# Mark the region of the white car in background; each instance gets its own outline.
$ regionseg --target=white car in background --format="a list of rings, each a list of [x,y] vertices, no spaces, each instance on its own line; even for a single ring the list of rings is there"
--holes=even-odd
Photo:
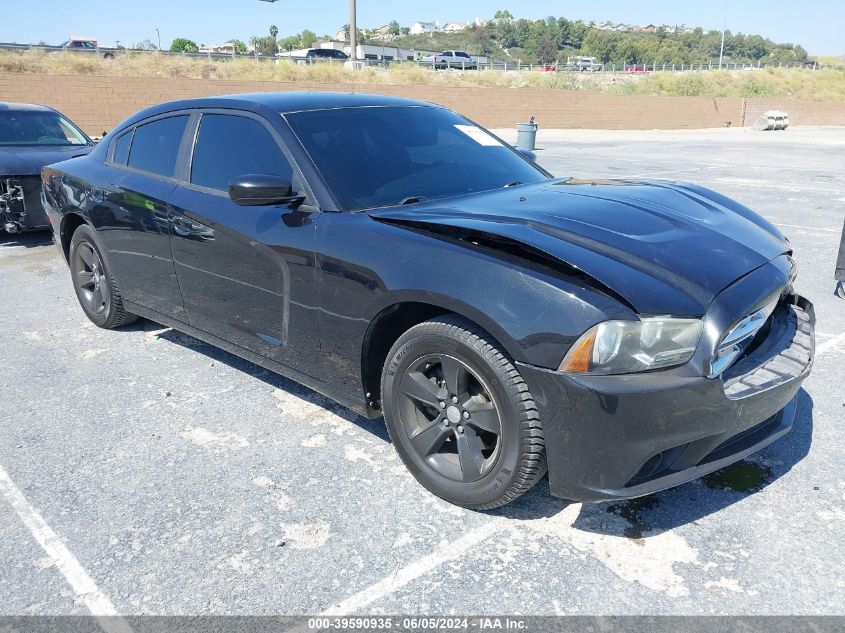
[[[77,36],[72,36],[67,40],[60,45],[64,50],[74,52],[80,52],[100,55],[105,59],[114,59],[116,53],[118,49],[114,46],[100,44],[96,39],[92,38]]]
[[[577,56],[575,57],[569,57],[567,60],[567,66],[579,72],[598,72],[603,70],[603,65],[595,57]]]
[[[468,70],[477,70],[478,64],[477,59],[464,51],[458,50],[447,50],[435,55],[430,55],[422,58],[421,62],[430,63],[436,69],[445,69],[452,68]]]

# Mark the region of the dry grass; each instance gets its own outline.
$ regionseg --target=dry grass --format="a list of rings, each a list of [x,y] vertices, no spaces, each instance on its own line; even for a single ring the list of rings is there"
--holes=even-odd
[[[319,64],[302,66],[289,62],[277,63],[247,59],[212,61],[206,59],[134,53],[121,54],[113,60],[71,53],[45,53],[41,51],[29,51],[21,53],[0,52],[0,73],[31,73],[53,75],[108,75],[142,77],[167,77],[253,81],[307,81],[334,84],[362,83],[461,86],[470,87],[483,86],[517,88],[537,88],[642,95],[711,96],[738,97],[790,97],[809,100],[845,100],[845,70],[797,70],[773,69],[733,72],[695,72],[677,73],[661,72],[638,75],[548,73],[524,71],[436,72],[410,64],[398,64],[386,69],[369,67],[361,71],[349,70],[338,64]]]
[[[612,92],[627,94],[732,97],[782,97],[821,101],[845,101],[845,70],[777,69],[763,69],[751,71],[725,72],[651,73],[628,83],[619,84],[611,88]]]

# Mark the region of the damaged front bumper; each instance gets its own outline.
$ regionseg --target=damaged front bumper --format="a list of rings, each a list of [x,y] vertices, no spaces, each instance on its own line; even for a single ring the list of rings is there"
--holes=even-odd
[[[796,395],[813,364],[815,318],[812,305],[804,298],[792,295],[781,300],[764,341],[755,350],[722,375],[713,378],[670,371],[621,376],[571,375],[525,365],[519,366],[539,407],[546,443],[551,493],[575,501],[591,502],[638,497],[669,488],[713,472],[756,452],[790,431],[796,415]]]
[[[19,233],[24,231],[48,229],[47,217],[42,208],[40,195],[41,191],[41,182],[39,176],[0,176],[0,228],[8,233]]]

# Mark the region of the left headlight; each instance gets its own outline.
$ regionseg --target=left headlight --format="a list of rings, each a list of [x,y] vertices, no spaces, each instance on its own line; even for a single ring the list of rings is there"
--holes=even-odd
[[[692,357],[704,327],[699,319],[684,319],[665,317],[651,317],[636,321],[609,321],[596,325],[581,336],[568,352],[559,367],[560,371],[572,373],[614,374],[627,374],[671,367],[685,363]]]

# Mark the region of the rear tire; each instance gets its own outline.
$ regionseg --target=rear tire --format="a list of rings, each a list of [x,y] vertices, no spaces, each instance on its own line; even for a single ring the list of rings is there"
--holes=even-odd
[[[512,362],[490,334],[463,318],[453,315],[425,322],[412,328],[400,337],[389,352],[382,376],[382,398],[386,425],[397,452],[416,479],[431,492],[451,503],[475,510],[487,510],[507,504],[531,488],[546,472],[544,440],[537,408],[525,382]]]
[[[72,237],[69,250],[69,263],[74,289],[80,304],[87,317],[97,326],[106,329],[112,329],[135,322],[139,317],[125,310],[117,282],[103,254],[104,250],[96,233],[90,226],[83,224],[77,228]]]

